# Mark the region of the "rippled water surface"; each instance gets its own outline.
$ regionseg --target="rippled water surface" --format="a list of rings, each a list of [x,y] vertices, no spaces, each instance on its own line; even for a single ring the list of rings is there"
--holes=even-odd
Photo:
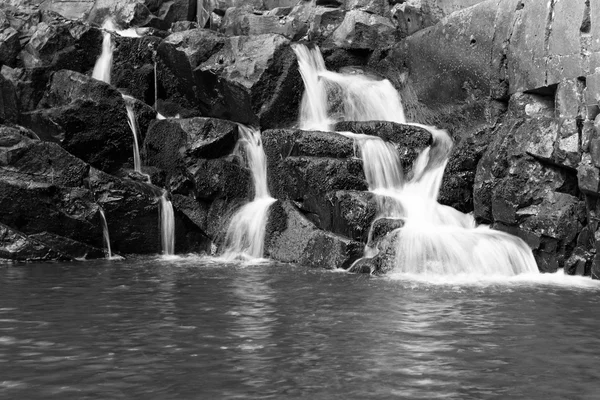
[[[14,266],[0,266],[0,399],[279,399],[296,398],[319,399],[516,399],[598,399],[600,395],[600,286],[587,278],[569,278],[558,275],[508,280],[426,279],[404,276],[381,278],[312,270],[284,265],[234,265],[199,258],[159,259]]]

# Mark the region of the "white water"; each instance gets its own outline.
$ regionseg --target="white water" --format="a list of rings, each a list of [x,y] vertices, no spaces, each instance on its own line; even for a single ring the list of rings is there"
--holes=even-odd
[[[267,183],[267,172],[266,157],[262,145],[260,131],[239,125],[240,137],[236,150],[245,157],[252,176],[255,194],[253,200],[235,213],[231,220],[226,233],[224,258],[228,260],[259,258],[263,257],[265,232],[269,206],[275,201],[270,195]]]
[[[531,251],[524,241],[514,236],[482,226],[477,227],[473,217],[437,202],[444,172],[452,146],[452,140],[445,130],[418,124],[411,124],[427,130],[432,136],[432,144],[421,152],[414,164],[409,179],[404,176],[397,151],[394,146],[377,137],[344,132],[339,133],[354,139],[362,159],[365,176],[371,192],[377,194],[379,217],[402,218],[406,224],[396,231],[394,273],[428,276],[437,275],[450,276],[512,276],[523,273],[538,274],[538,269]],[[377,80],[361,74],[342,74],[325,70],[323,59],[318,48],[309,51],[304,45],[297,45],[293,48],[299,60],[299,65],[306,89],[300,114],[300,126],[304,129],[332,130],[333,124],[341,120],[365,121],[370,120],[384,120],[399,123],[406,123],[400,96],[388,80]],[[330,97],[341,99],[341,110],[337,110],[335,115],[329,115]],[[378,250],[366,248],[365,256],[374,256]]]
[[[105,248],[106,258],[110,259],[112,258],[112,254],[110,240],[109,232],[106,218],[104,212],[102,208],[99,208],[101,219],[103,231],[103,240]]]
[[[174,212],[172,204],[167,198],[167,193],[165,190],[160,198],[160,213],[161,235],[162,255],[173,255],[175,250],[175,229]]]
[[[93,70],[92,77],[110,84],[111,82],[111,73],[114,48],[110,31],[111,32],[115,30],[112,20],[108,19],[103,23],[102,29],[104,29],[103,36],[102,52],[95,65]]]
[[[141,161],[139,148],[138,135],[138,126],[137,121],[133,107],[133,102],[134,98],[127,95],[123,95],[123,99],[125,100],[128,119],[128,123],[132,132],[133,136],[134,144],[133,148],[134,166],[134,170],[139,173],[141,173]]]

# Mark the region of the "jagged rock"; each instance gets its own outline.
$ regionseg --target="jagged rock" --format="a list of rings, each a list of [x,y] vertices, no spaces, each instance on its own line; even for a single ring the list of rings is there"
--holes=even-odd
[[[94,6],[95,0],[45,0],[40,5],[40,10],[54,12],[69,20],[84,20],[90,12]]]
[[[20,53],[19,57],[24,67],[29,69],[34,68],[48,68],[52,70],[67,69],[79,72],[87,71],[93,67],[97,58],[101,52],[102,35],[100,30],[77,22],[59,22],[49,21],[48,23],[42,22],[35,26],[31,38]]]
[[[339,9],[334,9],[323,7],[318,7],[315,11],[310,22],[310,26],[308,32],[308,36],[310,40],[318,44],[320,44],[330,36],[343,22],[345,13]]]
[[[353,140],[334,132],[306,131],[295,129],[274,129],[263,131],[262,136],[263,146],[267,155],[274,159],[278,157],[283,158],[290,156],[307,156],[320,157],[343,158],[353,157],[354,152]]]
[[[319,230],[307,219],[288,201],[278,201],[270,207],[265,240],[265,255],[273,259],[284,262],[297,263],[311,267],[328,269],[347,268],[362,255],[362,248],[361,244],[325,231]]]
[[[565,260],[569,255],[577,234],[580,230],[585,219],[583,203],[577,198],[576,177],[569,170],[538,162],[527,154],[534,142],[530,139],[538,133],[530,129],[529,120],[524,123],[519,120],[508,123],[495,132],[496,139],[489,147],[478,166],[474,189],[475,216],[481,221],[504,225],[503,230],[517,229],[514,233],[523,238],[533,249],[541,271],[553,271],[562,266]]]
[[[0,75],[0,124],[12,122],[16,122],[18,119],[19,108],[16,90],[12,82],[4,78],[3,75]]]
[[[403,227],[405,223],[403,219],[383,218],[379,218],[372,222],[371,231],[371,236],[369,241],[368,246],[373,247],[377,246],[378,242],[384,237],[394,230],[398,229]]]
[[[55,143],[42,142],[24,137],[15,129],[3,129],[0,138],[0,166],[2,170],[0,177],[0,221],[27,235],[47,232],[79,241],[97,247],[102,247],[102,233],[97,215],[98,208],[90,191],[83,188],[89,169],[88,165],[65,151]]]
[[[69,260],[69,257],[60,253],[48,246],[5,225],[0,222],[0,258],[18,261],[43,261],[60,260],[62,261]]]
[[[353,49],[373,50],[375,47],[382,46],[391,45],[395,43],[397,39],[395,26],[389,19],[378,15],[358,10],[351,10],[346,13],[342,22],[339,26],[323,44],[325,48],[332,46]]]
[[[390,8],[388,0],[344,0],[344,6],[345,10],[358,10],[363,11],[367,13],[380,15],[383,16],[389,16]]]
[[[29,239],[34,239],[67,256],[71,259],[87,259],[104,258],[105,256],[104,250],[77,241],[66,237],[47,232],[42,232],[35,234],[29,235]]]
[[[175,111],[185,116],[190,116],[206,114],[210,107],[210,102],[204,105],[201,101],[209,101],[199,92],[203,89],[198,86],[194,72],[199,65],[207,60],[224,46],[226,38],[214,31],[203,29],[194,29],[187,31],[174,33],[161,42],[157,49],[158,63],[159,97],[179,106],[181,110]],[[166,116],[174,116],[174,113],[167,113]],[[195,111],[198,107],[200,111]]]
[[[17,57],[21,49],[18,31],[11,27],[5,28],[3,31],[1,26],[0,29],[0,66],[7,65],[11,67],[15,67],[17,62]]]
[[[251,125],[259,125],[264,128],[283,127],[296,121],[302,86],[295,56],[289,45],[289,40],[280,35],[272,34],[251,36],[238,36],[229,38],[224,47],[196,69],[196,81],[200,92],[199,101],[206,107],[205,115],[228,119]]]
[[[201,160],[197,162],[197,158],[204,158],[213,159],[227,156],[233,152],[238,139],[238,124],[223,120],[199,117],[190,119],[179,119],[157,120],[151,124],[144,144],[147,165],[160,168],[167,172],[167,179],[170,183],[171,190],[180,193],[185,193],[190,190],[195,190],[192,186],[194,171],[200,174],[197,179],[207,176],[202,173],[210,173],[201,169],[210,164],[214,167],[215,163]],[[228,161],[217,161],[226,165],[232,165],[234,169],[229,171],[237,173],[240,167]],[[207,187],[207,182],[200,182],[203,188]],[[207,190],[200,190],[199,193],[207,194]],[[222,182],[225,189],[227,182]],[[241,175],[248,176],[244,171]],[[211,171],[215,171],[211,166]]]
[[[113,39],[114,46],[113,57],[113,65],[111,73],[111,82],[114,86],[123,90],[128,94],[150,105],[154,105],[155,101],[154,66],[154,60],[153,53],[161,42],[161,39],[155,36],[144,36],[140,38],[135,38],[115,36]]]
[[[159,198],[162,194],[162,190],[152,185],[117,178],[92,168],[90,172],[89,184],[98,203],[104,210],[110,235],[111,245],[115,252],[127,254],[133,253],[142,254],[160,253],[161,247],[159,216]],[[176,252],[205,251],[209,248],[210,241],[201,230],[182,214],[176,213],[175,217],[176,247]]]
[[[14,89],[17,100],[18,108],[20,112],[27,112],[35,109],[43,96],[48,78],[45,69],[38,69],[28,70],[20,68],[11,68],[5,65],[0,69],[0,74],[5,80],[9,81]]]
[[[299,39],[298,32],[298,25],[294,19],[286,16],[282,16],[266,14],[255,14],[253,9],[249,7],[243,7],[239,8],[228,8],[224,16],[219,30],[229,36],[252,35],[268,34],[272,33],[281,35],[289,39]]]
[[[99,25],[102,25],[105,20],[110,17],[118,26],[128,26],[137,23],[139,24],[145,22],[149,16],[149,11],[145,5],[139,0],[95,0],[92,8],[89,10],[87,20],[91,23]]]
[[[324,195],[308,197],[302,204],[302,210],[306,215],[315,225],[321,229],[332,232],[363,243],[367,242],[369,230],[377,212],[377,206],[374,195],[369,192],[345,190],[339,190],[326,193]]]
[[[110,85],[72,71],[63,70],[54,73],[48,89],[40,103],[41,109],[21,115],[23,124],[31,129],[43,139],[57,142],[68,151],[99,169],[110,172],[116,171],[125,164],[131,165],[133,139],[126,112],[125,102],[120,93]],[[134,109],[140,133],[146,132],[148,126],[155,116],[155,112],[149,107],[140,102],[135,102]],[[139,141],[144,141],[142,136]]]
[[[439,203],[450,206],[464,213],[472,212],[474,208],[473,201],[473,186],[475,183],[475,177],[478,164],[489,144],[492,139],[492,129],[486,128],[475,133],[474,135],[463,138],[453,149],[448,160],[438,198]]]
[[[252,183],[250,173],[248,169],[242,166],[235,160],[221,158],[219,159],[199,159],[193,164],[188,166],[188,170],[192,177],[194,184],[194,193],[197,199],[206,200],[212,200],[218,198],[224,198],[228,199],[237,198],[246,198],[251,196],[252,190]]]

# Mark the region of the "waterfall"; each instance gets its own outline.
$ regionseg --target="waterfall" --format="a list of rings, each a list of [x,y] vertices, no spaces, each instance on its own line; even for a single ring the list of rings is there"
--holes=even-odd
[[[108,18],[104,23],[102,27],[104,30],[103,35],[102,52],[95,65],[93,70],[92,77],[110,84],[111,82],[111,74],[113,54],[113,50],[114,50],[112,41],[111,32],[115,31],[114,23]]]
[[[139,173],[141,173],[141,163],[139,147],[138,138],[138,127],[136,118],[135,113],[133,109],[133,98],[127,95],[123,95],[123,99],[125,100],[128,119],[128,123],[132,132],[134,144],[133,148],[134,166],[134,170]]]
[[[521,239],[503,232],[493,230],[486,226],[477,226],[473,216],[462,213],[450,207],[439,204],[437,200],[444,172],[452,147],[452,140],[446,131],[425,125],[410,123],[426,130],[432,135],[432,144],[422,151],[414,163],[410,179],[406,179],[401,168],[398,154],[395,148],[378,137],[344,132],[339,133],[353,139],[361,157],[369,191],[377,195],[378,217],[404,219],[404,226],[396,230],[394,243],[395,249],[394,272],[425,275],[511,275],[539,272],[530,248]],[[298,58],[299,66],[306,90],[302,101],[299,125],[304,129],[323,129],[325,120],[330,131],[334,121],[345,120],[363,121],[378,120],[406,123],[400,95],[387,80],[378,79],[362,74],[337,73],[325,70],[323,59],[317,47],[310,51],[303,45],[295,45],[294,50]],[[366,248],[365,255],[374,256],[378,250]],[[337,110],[331,105],[331,97],[338,101]]]
[[[240,134],[237,149],[245,158],[253,179],[254,189],[254,199],[236,212],[231,220],[226,233],[224,258],[231,260],[242,258],[263,258],[265,232],[269,206],[275,201],[270,195],[267,183],[267,172],[266,157],[262,145],[260,131],[240,125],[239,130]]]
[[[173,255],[175,250],[175,229],[174,212],[172,204],[167,198],[167,193],[165,190],[160,198],[160,213],[161,235],[162,255]]]
[[[103,231],[103,240],[106,254],[106,258],[110,259],[112,258],[112,254],[110,240],[109,232],[107,223],[104,212],[102,208],[99,208]]]

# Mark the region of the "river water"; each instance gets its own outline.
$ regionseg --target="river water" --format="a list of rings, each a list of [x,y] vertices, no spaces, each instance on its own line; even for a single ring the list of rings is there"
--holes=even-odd
[[[60,264],[0,265],[0,399],[13,399],[389,399],[597,399],[600,395],[600,284],[588,279],[555,275],[483,281],[459,277],[449,283],[440,278],[417,279],[406,276],[380,278],[273,264],[250,265],[228,264],[195,256]]]

